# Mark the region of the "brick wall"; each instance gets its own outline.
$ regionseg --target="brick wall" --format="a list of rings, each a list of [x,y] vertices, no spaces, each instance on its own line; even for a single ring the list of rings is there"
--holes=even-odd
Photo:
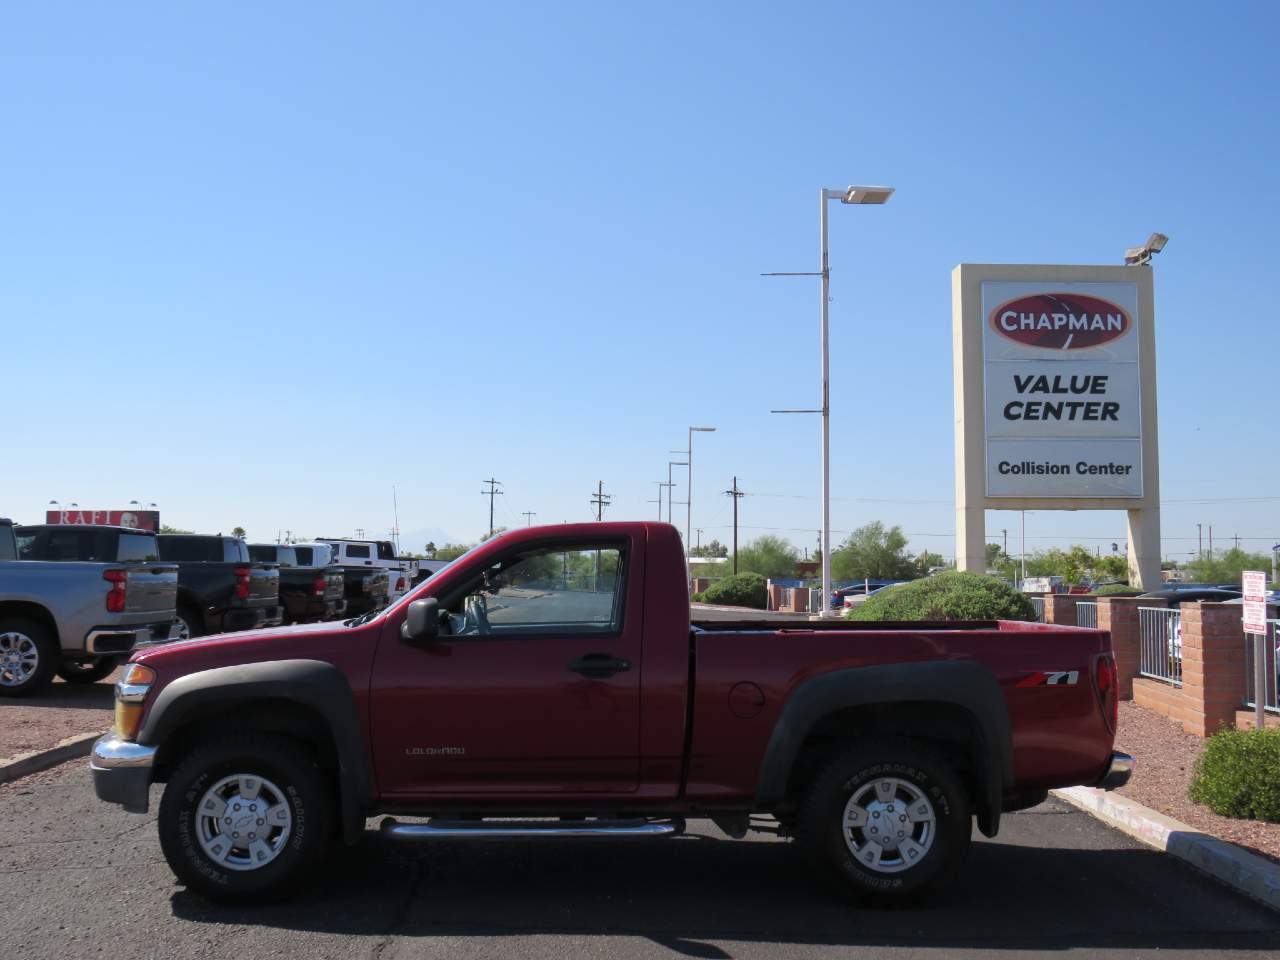
[[[1251,727],[1253,714],[1243,712],[1245,653],[1241,621],[1242,608],[1239,604],[1191,603],[1181,605],[1182,685],[1178,687],[1156,680],[1139,677],[1133,681],[1134,700],[1140,705],[1156,711],[1180,723],[1187,732],[1205,738],[1225,726],[1239,725],[1241,716],[1247,716]]]
[[[1138,607],[1143,606],[1164,606],[1163,601],[1124,597],[1098,597],[1097,602],[1098,629],[1110,631],[1118,673],[1120,698],[1126,700],[1134,698],[1134,679],[1138,676],[1140,663],[1139,630],[1139,620]]]
[[[1076,605],[1077,601],[1081,597],[1065,594],[1048,594],[1044,596],[1045,610],[1045,622],[1054,624],[1072,626],[1077,626]]]

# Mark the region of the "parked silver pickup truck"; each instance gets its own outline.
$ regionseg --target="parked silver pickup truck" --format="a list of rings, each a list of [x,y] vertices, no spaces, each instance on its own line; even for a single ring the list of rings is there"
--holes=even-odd
[[[0,518],[0,696],[24,696],[42,689],[57,675],[70,682],[87,683],[103,678],[135,648],[176,638],[181,634],[176,625],[177,566],[157,561],[154,534],[124,528],[51,526],[15,529],[11,521]]]

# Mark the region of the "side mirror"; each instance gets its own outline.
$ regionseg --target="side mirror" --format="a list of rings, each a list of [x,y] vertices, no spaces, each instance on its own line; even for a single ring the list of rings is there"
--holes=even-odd
[[[439,623],[438,602],[436,598],[413,600],[408,606],[405,620],[401,627],[400,633],[403,641],[411,645],[425,645],[435,640],[439,632]]]

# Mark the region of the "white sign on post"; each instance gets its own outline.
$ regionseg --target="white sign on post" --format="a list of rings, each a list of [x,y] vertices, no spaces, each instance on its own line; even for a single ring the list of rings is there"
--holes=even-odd
[[[1244,571],[1242,575],[1243,587],[1243,614],[1242,619],[1244,632],[1263,635],[1267,634],[1266,575],[1262,571]]]

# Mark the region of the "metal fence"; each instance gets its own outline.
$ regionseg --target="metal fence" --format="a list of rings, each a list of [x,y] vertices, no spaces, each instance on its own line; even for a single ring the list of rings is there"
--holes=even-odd
[[[1029,598],[1031,603],[1035,610],[1035,622],[1045,623],[1045,599],[1042,597],[1036,597],[1034,596]]]
[[[1181,614],[1179,609],[1151,607],[1139,607],[1140,647],[1140,675],[1179,686],[1182,682],[1182,647]]]
[[[1076,611],[1077,625],[1081,627],[1093,628],[1097,628],[1098,621],[1097,602],[1081,601],[1076,603]]]
[[[1269,630],[1264,651],[1266,658],[1264,704],[1266,710],[1280,713],[1280,651],[1280,620],[1270,620],[1268,624]],[[1254,645],[1256,637],[1252,634],[1245,634],[1245,706],[1256,707],[1254,673],[1255,669],[1254,658],[1255,654]]]

